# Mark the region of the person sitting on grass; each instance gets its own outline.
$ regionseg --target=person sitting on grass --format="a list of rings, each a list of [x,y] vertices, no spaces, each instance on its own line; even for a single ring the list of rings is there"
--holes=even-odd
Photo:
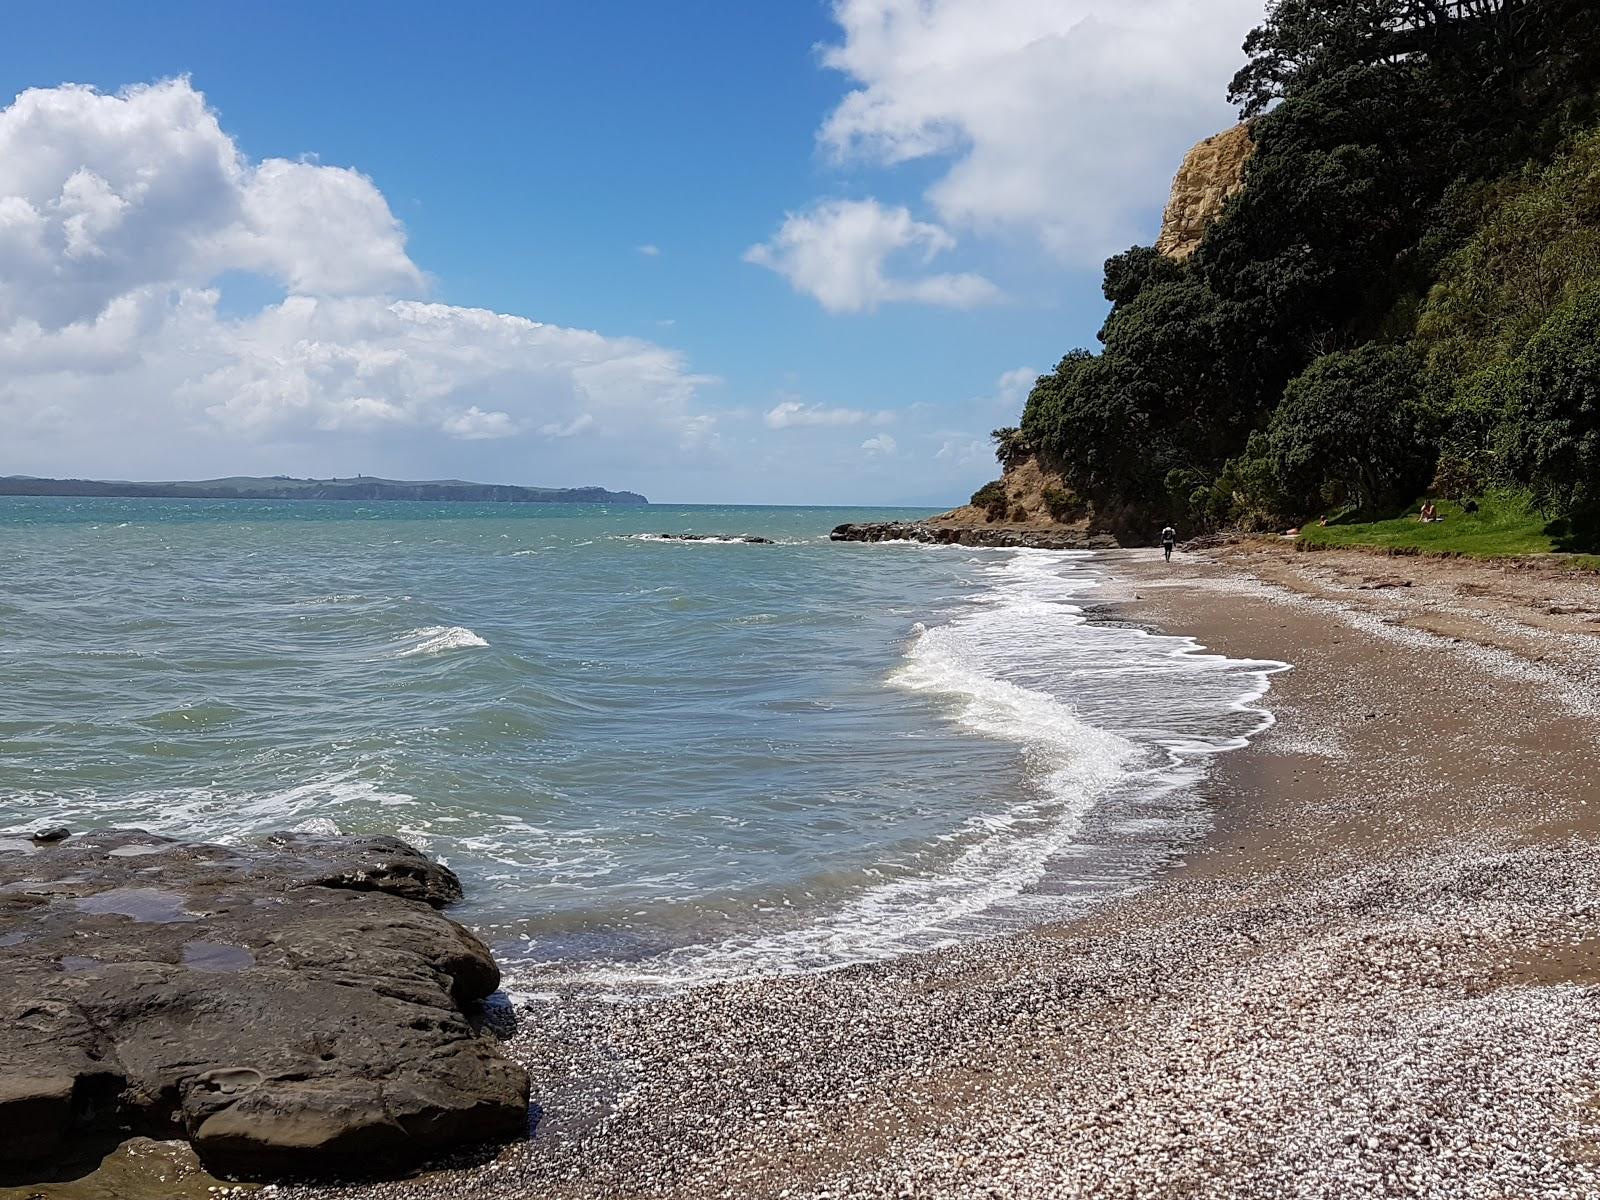
[[[1419,515],[1419,520],[1423,523],[1432,523],[1440,520],[1435,504],[1430,500],[1423,503]]]

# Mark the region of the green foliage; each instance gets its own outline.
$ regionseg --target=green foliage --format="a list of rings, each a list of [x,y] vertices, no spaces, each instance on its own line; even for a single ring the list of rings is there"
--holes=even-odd
[[[1125,252],[1107,259],[1104,265],[1104,277],[1102,289],[1106,299],[1118,307],[1130,303],[1150,284],[1174,281],[1182,277],[1184,269],[1181,264],[1159,253],[1152,247],[1136,246]]]
[[[1362,512],[1408,499],[1427,481],[1438,456],[1431,434],[1432,412],[1422,399],[1420,364],[1409,348],[1368,346],[1325,356],[1290,383],[1263,436],[1250,444],[1261,462],[1256,477],[1271,490],[1255,499],[1280,511],[1307,513],[1349,505]]]
[[[1559,307],[1531,339],[1517,365],[1516,412],[1499,436],[1512,472],[1532,486],[1535,502],[1542,508],[1564,516],[1600,507],[1600,288],[1595,288]]]
[[[1278,0],[1245,45],[1251,61],[1232,84],[1257,143],[1244,186],[1186,263],[1137,246],[1106,261],[1103,288],[1112,308],[1100,333],[1101,352],[1073,351],[1031,390],[1019,434],[1087,504],[1131,522],[1172,517],[1192,526],[1298,523],[1343,502],[1376,508],[1412,494],[1431,478],[1452,496],[1494,486],[1523,487],[1554,514],[1600,507],[1595,421],[1594,302],[1600,279],[1600,48],[1590,5],[1571,0]]]
[[[1061,522],[1072,521],[1083,514],[1084,506],[1080,498],[1070,491],[1059,487],[1050,486],[1044,489],[1042,498],[1046,508],[1054,520]]]
[[[972,494],[970,503],[974,506],[985,510],[988,520],[993,521],[1005,517],[1009,501],[1003,482],[996,480],[984,485]]]
[[[1427,347],[1432,368],[1460,377],[1514,357],[1554,309],[1600,282],[1600,129],[1579,137],[1568,152],[1542,171],[1527,170],[1482,192],[1482,221],[1467,243],[1447,261],[1417,321],[1417,336]]]
[[[1433,479],[1428,488],[1429,494],[1458,501],[1477,495],[1484,490],[1484,480],[1470,460],[1448,453],[1441,455],[1435,468]]]
[[[1018,427],[1004,427],[992,431],[990,436],[996,447],[996,457],[1004,468],[1009,469],[1034,454],[1034,446]]]

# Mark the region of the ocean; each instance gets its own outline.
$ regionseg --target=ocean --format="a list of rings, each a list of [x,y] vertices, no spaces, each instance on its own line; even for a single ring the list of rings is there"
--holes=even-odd
[[[0,498],[0,828],[128,826],[227,843],[282,829],[396,834],[444,860],[461,875],[469,898],[452,913],[490,942],[517,986],[671,987],[745,975],[826,969],[987,936],[1072,913],[1090,900],[1139,883],[1206,828],[1196,790],[1216,752],[1240,746],[1272,720],[1260,703],[1276,663],[1234,661],[1117,620],[1115,566],[1095,554],[828,542],[840,521],[918,518],[922,511],[657,505],[641,507]],[[661,540],[662,532],[728,535],[718,542]]]

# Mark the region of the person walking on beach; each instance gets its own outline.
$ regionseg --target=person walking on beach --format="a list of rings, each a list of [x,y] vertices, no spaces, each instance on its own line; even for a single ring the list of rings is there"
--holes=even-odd
[[[1169,524],[1161,532],[1161,539],[1164,551],[1164,557],[1166,562],[1170,563],[1175,543],[1176,533],[1174,528]]]

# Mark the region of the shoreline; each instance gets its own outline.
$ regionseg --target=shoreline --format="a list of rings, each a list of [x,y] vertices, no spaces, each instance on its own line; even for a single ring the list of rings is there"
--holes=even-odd
[[[1570,711],[1600,675],[1600,638],[1586,632],[1588,592],[1550,603],[1584,610],[1513,621],[1520,596],[1447,595],[1455,568],[1424,559],[1381,565],[1416,577],[1375,587],[1328,557],[1224,551],[1180,557],[1171,572],[1135,551],[1105,557],[1128,594],[1105,596],[1116,618],[1195,638],[1214,653],[1291,661],[1263,702],[1277,721],[1246,748],[1217,756],[1201,789],[1213,828],[1155,881],[1074,919],[984,941],[831,972],[715,984],[635,1005],[557,996],[517,1005],[509,1052],[531,1072],[542,1114],[534,1141],[415,1178],[343,1187],[276,1187],[278,1196],[407,1198],[523,1196],[1238,1196],[1586,1194],[1600,1187],[1600,1111],[1591,1104],[1599,1076],[1600,948],[1592,934],[1600,872],[1600,806],[1594,713]]]
[[[1195,637],[1217,653],[1294,661],[1266,699],[1278,722],[1246,749],[1219,756],[1203,789],[1215,828],[1160,880],[1077,919],[997,939],[829,973],[718,984],[642,1005],[599,1005],[555,998],[522,1009],[512,1053],[530,1067],[545,1114],[534,1141],[466,1172],[299,1196],[732,1196],[1142,1196],[1187,1191],[1230,1196],[1555,1194],[1599,1188],[1600,1113],[1589,1107],[1600,1051],[1591,1047],[1600,959],[1590,945],[1600,793],[1590,775],[1596,727],[1560,703],[1596,666],[1551,630],[1525,633],[1485,619],[1487,645],[1386,621],[1396,616],[1337,604],[1388,604],[1402,589],[1311,584],[1300,598],[1265,581],[1265,566],[1185,554],[1171,574],[1131,553],[1106,559],[1132,595],[1107,595],[1122,616]],[[1508,654],[1502,643],[1543,638],[1543,659]]]

